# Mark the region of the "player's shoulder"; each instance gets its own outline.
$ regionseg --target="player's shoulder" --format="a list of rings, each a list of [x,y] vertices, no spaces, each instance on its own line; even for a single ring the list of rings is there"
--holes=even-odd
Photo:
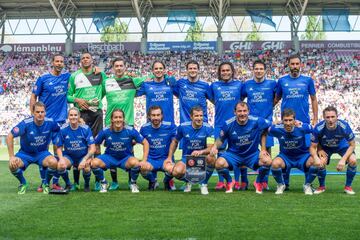
[[[134,127],[127,125],[125,125],[124,128],[128,130],[134,130]]]
[[[104,128],[99,132],[107,133],[112,131],[111,130],[110,127],[106,127]]]
[[[47,72],[44,73],[38,77],[38,81],[42,81],[53,76],[51,73]]]
[[[45,122],[54,123],[56,122],[51,118],[45,117],[44,120]]]
[[[210,83],[202,79],[199,79],[197,82],[197,84],[205,87],[209,87],[210,85],[208,84]]]
[[[80,124],[79,126],[80,128],[85,130],[89,130],[90,128],[88,125],[84,124]]]
[[[149,128],[151,126],[151,122],[146,122],[146,123],[142,125],[141,129]]]
[[[168,127],[172,126],[172,123],[168,121],[162,121],[162,125]]]
[[[344,129],[344,130],[348,128],[349,126],[348,122],[346,120],[338,119],[338,126],[343,129]]]
[[[321,121],[315,125],[314,130],[319,132],[323,130],[324,129],[326,124],[324,120]]]
[[[284,129],[284,124],[283,125],[282,123],[273,125],[271,126],[275,129]]]
[[[277,81],[279,82],[284,80],[289,79],[289,74],[283,74],[285,75],[281,75],[278,79]]]
[[[260,118],[256,116],[252,115],[249,115],[248,119],[249,117],[249,120],[255,121],[258,121]]]
[[[70,124],[68,122],[64,123],[63,125],[61,125],[60,129],[64,131],[65,129],[69,128]]]
[[[212,127],[209,123],[205,122],[204,121],[203,126],[205,126],[207,128],[212,128]]]
[[[225,121],[225,125],[229,125],[236,121],[236,116],[233,117]]]
[[[26,124],[32,123],[34,121],[33,117],[27,117],[29,118],[25,118],[25,119],[21,121],[24,122]]]
[[[191,121],[186,121],[188,122],[184,122],[180,124],[181,127],[185,127],[192,126],[192,125]]]

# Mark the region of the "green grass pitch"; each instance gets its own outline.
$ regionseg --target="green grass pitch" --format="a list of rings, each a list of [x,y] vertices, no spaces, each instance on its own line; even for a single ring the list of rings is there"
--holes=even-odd
[[[201,196],[198,186],[194,186],[192,192],[187,194],[180,191],[170,192],[165,192],[162,185],[154,192],[146,192],[147,183],[139,176],[139,184],[142,191],[138,194],[131,194],[126,185],[127,176],[123,171],[119,170],[120,191],[103,194],[95,192],[85,193],[81,192],[64,195],[46,195],[36,192],[36,188],[39,183],[38,170],[37,165],[30,166],[25,175],[30,184],[30,188],[25,195],[20,196],[16,194],[18,182],[9,172],[6,161],[1,161],[0,166],[0,239],[360,239],[360,188],[359,181],[356,177],[353,186],[358,195],[350,196],[343,193],[343,187],[346,176],[327,176],[327,192],[317,196],[305,196],[302,191],[303,176],[291,176],[291,191],[281,196],[274,196],[275,181],[270,177],[270,186],[272,190],[260,195],[255,194],[253,186],[247,192],[236,192],[229,194],[213,191],[217,178],[213,176],[209,184],[210,194],[206,196]],[[7,154],[5,148],[0,148],[0,159],[7,159]],[[332,162],[329,170],[334,170],[336,160]],[[183,184],[177,181],[176,184],[178,188]],[[250,181],[254,181],[254,176],[249,176]],[[164,176],[159,173],[159,181]],[[111,178],[107,172],[107,179]]]

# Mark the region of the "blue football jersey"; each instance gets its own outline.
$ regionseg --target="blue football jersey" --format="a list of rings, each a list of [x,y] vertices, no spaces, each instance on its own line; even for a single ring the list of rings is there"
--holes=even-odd
[[[313,131],[311,140],[315,143],[319,143],[325,151],[328,150],[335,151],[350,147],[349,146],[348,142],[354,140],[355,136],[351,128],[347,122],[339,119],[336,128],[331,130],[326,127],[325,121],[321,121],[315,126]]]
[[[192,123],[190,122],[186,122],[181,124],[178,128],[176,136],[176,140],[178,141],[182,140],[183,145],[182,148],[183,152],[182,153],[183,158],[187,155],[191,155],[191,153],[195,150],[201,150],[207,148],[207,138],[209,137],[213,137],[213,127],[209,125],[210,124],[204,122],[202,127],[197,129],[193,128]]]
[[[87,153],[90,145],[95,143],[93,138],[91,128],[84,124],[83,125],[79,125],[77,129],[72,129],[69,123],[67,123],[62,126],[56,142],[57,147],[64,147],[64,155],[68,155],[75,159],[80,159],[84,157]]]
[[[168,122],[174,123],[174,112],[173,91],[172,86],[174,85],[176,80],[173,78],[167,78],[161,82],[149,81],[151,82],[143,82],[140,87],[137,91],[136,95],[139,96],[146,95],[146,113],[150,107],[156,105],[161,107],[163,112],[164,120]]]
[[[241,96],[242,82],[235,80],[228,81],[230,82],[219,81],[212,83],[210,87],[211,91],[211,100],[215,106],[215,127],[221,128],[225,123],[225,121],[233,117],[234,115],[234,108],[238,101],[241,100]]]
[[[220,140],[223,142],[228,141],[228,147],[227,151],[236,154],[241,157],[246,157],[254,153],[259,151],[259,147],[261,136],[265,129],[269,127],[271,123],[267,120],[261,117],[249,116],[249,118],[245,125],[241,125],[237,122],[236,117],[227,120],[220,133]]]
[[[67,99],[66,97],[68,89],[68,82],[70,77],[70,73],[66,72],[67,73],[62,73],[58,76],[55,76],[50,73],[40,76],[37,80],[33,89],[33,93],[38,96],[38,100],[44,103],[46,107],[46,116],[52,119],[57,122],[62,122],[66,121],[67,115]]]
[[[272,125],[269,130],[269,135],[276,137],[278,139],[280,147],[280,152],[290,157],[297,157],[302,154],[309,153],[309,148],[307,144],[306,145],[306,140],[305,135],[312,133],[312,126],[304,122],[301,127],[294,127],[293,132],[287,132],[284,128],[284,124]]]
[[[55,143],[58,134],[60,130],[59,126],[55,121],[50,118],[46,118],[41,126],[36,125],[32,116],[29,118],[25,119],[15,126],[11,131],[12,135],[16,137],[20,136],[20,150],[27,153],[36,153],[44,151],[47,151],[51,140]]]
[[[247,98],[247,102],[249,106],[251,115],[261,117],[266,119],[272,122],[273,110],[273,104],[276,91],[276,85],[277,87],[276,81],[272,80],[265,79],[265,80],[261,82],[257,82],[253,79],[245,82],[242,89],[242,99]]]
[[[133,155],[133,139],[138,143],[142,143],[143,138],[135,128],[129,126],[125,126],[122,130],[118,132],[114,131],[109,128],[104,129],[96,136],[95,140],[95,144],[101,144],[104,142],[105,148],[105,154],[108,154],[116,158],[121,159]]]
[[[185,123],[183,122],[191,121],[190,114],[191,108],[195,106],[201,106],[203,110],[204,122],[208,122],[207,111],[207,99],[211,99],[211,93],[209,84],[203,81],[199,80],[195,82],[191,82],[187,79],[181,79],[176,82],[174,89],[174,94],[179,98],[180,118],[180,123]]]
[[[163,121],[159,128],[154,128],[150,122],[143,125],[140,130],[140,134],[148,141],[150,146],[149,153],[149,158],[155,160],[160,160],[162,161],[167,158],[171,141],[175,138],[176,134],[176,125],[169,122]]]
[[[291,77],[290,75],[286,75],[278,80],[277,90],[276,94],[278,97],[282,97],[281,110],[282,111],[287,108],[293,109],[296,114],[296,119],[301,121],[304,123],[310,123],[309,108],[309,96],[314,96],[316,93],[313,79],[309,77],[301,75],[296,78]]]

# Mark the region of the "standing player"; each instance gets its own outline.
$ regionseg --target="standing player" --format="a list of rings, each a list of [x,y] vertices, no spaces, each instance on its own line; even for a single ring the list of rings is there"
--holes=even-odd
[[[351,186],[357,170],[357,160],[354,152],[355,148],[355,137],[349,125],[346,121],[338,119],[338,113],[336,107],[328,106],[323,111],[323,116],[324,120],[317,124],[314,129],[312,138],[312,142],[310,150],[314,159],[318,159],[319,165],[318,177],[320,185],[314,193],[319,194],[325,191],[326,164],[329,164],[332,154],[336,153],[340,155],[341,158],[336,167],[338,171],[342,171],[347,163],[346,182],[344,192],[351,195],[355,194]]]
[[[120,109],[114,109],[111,116],[111,123],[110,128],[106,128],[99,133],[95,140],[95,144],[97,145],[97,152],[100,153],[100,144],[104,143],[106,147],[105,153],[98,156],[92,160],[91,167],[95,176],[100,180],[101,186],[100,192],[107,192],[107,182],[102,171],[110,168],[122,168],[122,169],[130,172],[131,180],[130,187],[132,193],[138,193],[139,189],[136,183],[140,171],[140,167],[144,171],[148,171],[151,169],[146,169],[147,164],[146,163],[149,151],[149,143],[132,127],[125,125],[125,113]],[[138,159],[133,156],[133,141],[143,144],[143,160],[140,164]]]
[[[146,81],[142,83],[136,95],[141,96],[146,95],[146,111],[148,112],[151,106],[157,106],[161,107],[162,111],[163,111],[164,121],[174,123],[174,111],[173,92],[172,88],[174,85],[176,80],[172,77],[165,76],[165,67],[164,63],[159,61],[155,61],[152,66],[152,71],[154,78],[150,81]]]
[[[179,79],[176,83],[174,87],[174,95],[179,98],[180,118],[180,123],[188,122],[191,121],[191,109],[196,106],[200,106],[203,111],[203,118],[204,122],[208,122],[207,111],[207,99],[211,99],[211,95],[210,88],[209,84],[203,81],[199,80],[199,63],[193,60],[188,62],[186,66],[188,78]]]
[[[215,160],[214,157],[209,155],[211,146],[209,141],[210,141],[213,135],[213,128],[207,123],[203,121],[203,110],[201,106],[196,106],[191,109],[190,114],[191,118],[191,122],[186,122],[181,124],[178,128],[176,137],[172,141],[169,150],[168,156],[164,163],[164,168],[167,173],[172,176],[176,178],[181,180],[186,181],[184,177],[186,170],[186,156],[188,155],[195,156],[206,155],[207,166],[206,171],[206,177],[204,181],[200,185],[201,194],[205,195],[209,194],[207,184],[213,172]],[[183,140],[183,146],[182,159],[175,164],[173,162],[173,156],[176,150],[179,140]],[[188,182],[185,187],[184,192],[190,192],[192,184]]]
[[[310,124],[309,107],[309,98],[310,96],[313,116],[311,123],[314,127],[318,120],[318,105],[314,83],[314,81],[311,77],[305,76],[300,74],[301,64],[301,60],[300,55],[297,54],[289,56],[288,61],[288,65],[290,70],[290,74],[286,75],[278,80],[275,102],[275,105],[282,98],[281,109],[281,113],[286,108],[294,110],[296,115],[297,120],[301,121],[301,122]],[[309,148],[310,146],[310,133],[306,137],[306,143]],[[288,184],[287,187],[288,190]]]
[[[45,105],[40,102],[36,102],[33,106],[32,113],[33,111],[33,116],[22,121],[14,127],[8,135],[6,141],[9,157],[9,168],[13,175],[19,180],[20,184],[18,191],[18,194],[24,194],[29,186],[23,175],[23,173],[30,164],[34,163],[45,168],[46,168],[46,176],[43,184],[42,185],[42,189],[45,194],[49,193],[49,181],[57,171],[58,163],[54,156],[52,156],[48,149],[51,139],[55,139],[56,135],[60,130],[58,124],[51,119],[45,117]],[[20,136],[20,149],[18,153],[14,154],[14,138]]]
[[[164,160],[167,158],[171,141],[175,138],[176,132],[176,127],[174,123],[163,121],[163,116],[162,107],[154,105],[149,108],[148,113],[148,118],[150,121],[142,126],[140,130],[140,134],[149,142],[150,149],[148,158],[145,169],[149,169],[149,171],[142,171],[142,175],[149,181],[149,190],[154,190],[156,182],[156,175],[157,171],[164,171]],[[166,190],[172,190],[170,184],[171,177],[165,172],[164,185]]]
[[[269,129],[269,134],[277,138],[280,145],[280,154],[272,161],[272,174],[278,185],[275,194],[283,194],[286,186],[285,185],[283,177],[283,169],[297,168],[305,173],[304,193],[307,195],[312,195],[313,193],[311,185],[316,176],[318,169],[314,164],[314,159],[310,156],[309,148],[306,144],[306,135],[311,133],[312,129],[311,125],[307,123],[300,123],[296,124],[295,116],[296,116],[295,112],[291,109],[286,109],[281,113],[282,124],[276,125],[272,125]]]
[[[136,94],[136,90],[140,85],[143,82],[144,78],[135,78],[131,77],[126,74],[126,61],[122,58],[115,58],[112,62],[112,68],[114,75],[103,82],[103,94],[105,95],[107,102],[107,108],[105,122],[105,126],[110,126],[111,122],[111,115],[114,109],[120,109],[124,111],[126,117],[125,122],[130,126],[134,127],[134,99]],[[119,189],[119,186],[117,178],[117,168],[110,169],[112,181],[109,189],[110,191]]]
[[[72,74],[69,80],[69,86],[67,95],[67,99],[69,103],[74,103],[75,107],[80,108],[80,116],[91,129],[93,136],[96,136],[103,127],[102,99],[104,95],[102,88],[102,84],[106,77],[105,73],[95,74],[93,66],[93,61],[92,57],[90,53],[83,53],[81,56],[81,69],[80,69]],[[74,175],[76,179],[79,179],[79,171],[74,168]],[[95,188],[99,188],[98,180],[96,181]]]
[[[223,62],[219,65],[218,72],[218,77],[219,81],[212,83],[210,87],[211,93],[211,100],[215,106],[215,128],[214,133],[215,139],[219,138],[220,134],[221,127],[225,124],[226,121],[234,116],[233,108],[236,104],[241,98],[242,83],[234,79],[235,70],[233,64],[229,62]],[[248,185],[247,172],[247,168],[241,168],[241,185],[239,182],[239,174],[240,176],[239,168],[234,168],[235,180],[235,189],[246,190]],[[225,187],[224,180],[220,174],[219,176],[219,181],[216,186],[216,189],[219,190]],[[226,141],[219,149],[219,151],[224,151],[226,147]]]
[[[226,193],[232,193],[234,184],[230,175],[229,170],[243,166],[245,166],[260,171],[254,184],[256,189],[256,193],[262,194],[263,187],[262,183],[265,176],[268,174],[271,163],[271,158],[267,152],[265,147],[266,133],[264,130],[270,126],[270,122],[268,120],[258,117],[249,116],[249,108],[246,102],[238,102],[234,108],[235,117],[227,120],[220,133],[220,137],[216,141],[211,150],[211,154],[216,155],[221,145],[227,140],[228,142],[228,148],[216,161],[215,166],[219,174],[223,175],[227,182]],[[261,153],[258,148],[261,141]]]
[[[242,91],[242,99],[247,98],[247,102],[249,106],[250,110],[250,115],[261,117],[266,119],[272,123],[273,111],[273,107],[275,98],[276,88],[276,81],[272,80],[265,79],[266,68],[266,64],[260,60],[256,60],[253,64],[253,72],[254,78],[245,82]],[[271,156],[271,147],[274,146],[274,142],[273,137],[267,135],[266,144],[266,149]],[[264,190],[268,188],[267,184],[268,176],[264,180],[263,184],[262,182]]]
[[[36,102],[39,101],[43,102],[45,104],[47,117],[51,118],[61,126],[61,125],[65,123],[67,114],[67,101],[66,96],[68,88],[68,81],[70,76],[70,72],[62,72],[64,67],[64,57],[59,54],[55,54],[52,58],[52,68],[50,72],[45,74],[41,76],[37,79],[32,92],[30,99],[30,111],[33,115],[33,107]],[[38,192],[42,192],[43,190],[41,186],[45,183],[45,168],[44,170],[41,165],[39,166],[42,182],[38,188]],[[55,173],[52,188],[58,190],[62,188],[58,183],[58,177]],[[54,146],[54,153],[56,153],[56,149]]]
[[[80,111],[74,107],[69,109],[68,116],[69,123],[67,123],[62,126],[56,142],[58,158],[62,160],[63,164],[58,170],[61,174],[65,171],[73,166],[80,170],[83,170],[83,175],[85,183],[84,186],[84,191],[89,193],[90,187],[89,183],[91,174],[90,163],[92,157],[95,152],[95,148],[94,139],[92,135],[91,129],[86,125],[81,123],[82,119],[80,119]],[[71,189],[73,191],[79,190],[79,179],[74,179],[74,183]],[[67,186],[72,185],[68,181]]]

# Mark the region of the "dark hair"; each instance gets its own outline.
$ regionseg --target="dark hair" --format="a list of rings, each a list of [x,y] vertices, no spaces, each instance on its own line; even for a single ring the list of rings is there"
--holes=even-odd
[[[265,69],[266,69],[266,65],[265,62],[259,59],[255,60],[253,64],[253,68],[255,68],[255,65],[258,64],[262,64],[264,68]]]
[[[150,121],[151,112],[154,110],[156,110],[160,109],[162,115],[163,113],[163,111],[161,107],[157,105],[154,105],[150,107],[147,112],[147,116]]]
[[[194,111],[199,111],[204,112],[201,106],[195,106],[191,108],[190,113],[191,117],[193,115]]]
[[[125,64],[126,63],[125,59],[121,57],[116,57],[118,58],[113,59],[111,62],[112,67],[114,67],[115,62],[120,61],[121,61]]]
[[[165,70],[165,65],[162,61],[158,60],[155,60],[152,65],[151,68],[153,70],[156,63],[160,63],[163,67]]]
[[[246,106],[249,111],[249,107],[248,103],[240,100],[241,101],[238,101],[234,107],[234,110],[235,112],[238,105],[242,106]]]
[[[43,107],[46,111],[46,107],[44,103],[40,101],[37,102],[33,105],[32,110],[34,111],[36,107]]]
[[[187,67],[191,64],[193,64],[197,65],[197,66],[199,70],[200,66],[198,62],[194,60],[189,60],[191,61],[187,62],[186,67],[187,70],[189,68]]]
[[[285,117],[293,116],[295,120],[296,116],[296,114],[294,110],[289,108],[287,108],[283,110],[281,114],[281,119],[283,119]]]
[[[221,70],[222,66],[227,65],[229,65],[231,69],[232,73],[231,79],[232,78],[233,80],[235,73],[235,69],[232,63],[230,62],[223,62],[219,65],[218,70],[218,79],[221,80]]]
[[[288,63],[290,63],[290,60],[295,59],[299,59],[301,63],[301,58],[299,54],[297,53],[295,54],[293,54],[288,57]]]
[[[338,113],[337,109],[333,106],[330,106],[326,107],[323,111],[323,117],[325,114],[325,112],[329,112],[334,111],[336,114],[337,117]]]
[[[116,108],[112,111],[110,119],[112,120],[113,117],[115,112],[119,112],[122,113],[124,120],[124,126],[125,124],[125,114],[123,110],[119,108]],[[112,130],[113,129],[112,122],[111,123],[110,129]]]
[[[52,63],[54,61],[56,57],[62,57],[64,60],[64,56],[60,53],[57,53],[53,55],[52,58]]]

